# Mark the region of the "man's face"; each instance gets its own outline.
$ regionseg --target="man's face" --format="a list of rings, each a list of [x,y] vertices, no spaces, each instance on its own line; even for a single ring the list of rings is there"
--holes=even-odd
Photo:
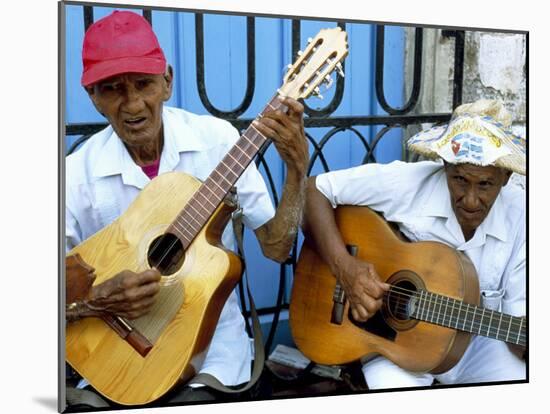
[[[446,164],[445,168],[452,207],[458,222],[460,224],[466,240],[469,240],[474,234],[477,228],[487,216],[502,187],[507,183],[510,173],[500,168],[492,166],[483,167],[470,164],[460,164],[458,165]]]
[[[117,134],[128,147],[134,148],[159,142],[162,126],[162,110],[163,102],[169,99],[171,95],[172,76],[171,72],[166,75],[160,75],[129,73],[115,76],[99,82],[87,89],[90,96],[95,106],[107,119]]]

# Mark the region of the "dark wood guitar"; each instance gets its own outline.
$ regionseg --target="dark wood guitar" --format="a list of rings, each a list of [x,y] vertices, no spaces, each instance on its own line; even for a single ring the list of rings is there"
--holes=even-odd
[[[238,179],[267,141],[251,124],[204,182],[184,173],[174,172],[160,175],[147,185],[122,216],[68,252],[69,258],[77,255],[84,264],[83,274],[94,268],[93,283],[98,284],[126,269],[141,271],[155,266],[162,274],[161,287],[154,306],[148,314],[131,321],[110,315],[100,318],[87,318],[66,325],[66,359],[71,366],[90,382],[95,389],[110,400],[126,405],[145,404],[158,399],[178,383],[189,380],[201,367],[223,306],[241,275],[241,261],[236,255],[222,248],[220,237],[234,207],[226,199]],[[332,72],[340,67],[348,52],[346,33],[339,28],[321,30],[289,69],[280,88],[264,110],[287,109],[281,100],[284,96],[300,100],[318,92],[322,83],[330,84]]]
[[[335,211],[337,225],[350,252],[360,259],[374,264],[381,279],[390,284],[392,289],[385,295],[381,310],[365,323],[359,323],[352,319],[344,293],[322,258],[318,256],[310,241],[306,240],[301,250],[295,274],[290,305],[290,327],[295,343],[305,356],[317,363],[327,365],[348,363],[375,354],[383,355],[401,367],[410,371],[440,373],[452,368],[463,355],[472,334],[484,336],[526,347],[526,319],[479,307],[480,296],[478,280],[474,266],[464,254],[438,242],[410,242],[403,240],[381,216],[366,207],[340,206]]]

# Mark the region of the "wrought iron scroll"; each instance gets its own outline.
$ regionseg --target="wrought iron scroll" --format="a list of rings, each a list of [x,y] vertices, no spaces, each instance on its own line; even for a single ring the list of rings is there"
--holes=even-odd
[[[390,106],[386,100],[384,92],[384,54],[385,26],[377,25],[376,48],[376,76],[375,87],[378,101],[383,109],[389,114],[394,115],[401,115],[409,112],[414,108],[418,101],[420,93],[421,79],[422,48],[423,32],[423,28],[415,28],[415,35],[414,61],[413,78],[413,83],[411,95],[405,105],[401,108],[394,108]]]
[[[254,93],[255,85],[255,19],[252,17],[247,17],[247,85],[245,95],[240,105],[235,109],[228,111],[224,111],[217,108],[211,103],[206,90],[204,56],[204,16],[201,14],[195,14],[196,35],[197,77],[197,85],[201,102],[212,115],[222,118],[237,118],[245,112],[251,104]]]

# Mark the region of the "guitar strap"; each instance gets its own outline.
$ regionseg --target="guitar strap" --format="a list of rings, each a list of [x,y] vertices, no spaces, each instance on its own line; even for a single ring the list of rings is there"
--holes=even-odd
[[[252,322],[254,345],[254,359],[252,372],[250,381],[239,388],[224,386],[218,379],[211,375],[206,373],[201,373],[195,376],[188,384],[199,384],[207,386],[221,392],[233,394],[241,393],[249,390],[256,384],[262,373],[265,360],[264,348],[260,322],[258,317],[246,274],[246,261],[244,253],[243,240],[244,227],[242,223],[242,208],[238,208],[232,215],[232,221],[234,233],[237,241],[239,251],[242,257],[244,269],[243,274],[243,278],[246,284],[246,289],[250,306],[250,311]]]

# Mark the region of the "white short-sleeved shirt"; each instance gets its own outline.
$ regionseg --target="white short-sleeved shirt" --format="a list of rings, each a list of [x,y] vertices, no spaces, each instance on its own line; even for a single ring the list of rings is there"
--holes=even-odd
[[[484,306],[517,316],[526,315],[526,191],[511,182],[502,188],[489,213],[470,240],[466,241],[452,209],[443,164],[430,161],[411,163],[396,161],[389,164],[369,164],[319,175],[316,179],[317,189],[329,200],[333,207],[340,205],[365,205],[383,214],[386,220],[396,222],[403,234],[413,241],[429,240],[442,242],[465,253],[472,261],[477,271]]]
[[[122,214],[150,180],[134,162],[114,130],[110,126],[93,136],[75,153],[68,156],[66,162],[66,247],[67,251],[109,224]],[[164,143],[158,173],[173,171],[182,171],[204,181],[233,145],[239,137],[239,132],[227,122],[210,116],[193,114],[177,108],[164,107],[163,112]],[[206,357],[200,372],[210,373],[226,385],[236,385],[249,381],[251,355],[250,340],[246,334],[237,296],[234,290],[229,297],[223,309]],[[252,229],[256,229],[273,217],[275,211],[264,181],[253,162],[236,183],[239,203],[243,210],[243,224]],[[222,241],[225,247],[236,251],[235,239],[230,223],[223,232]]]

